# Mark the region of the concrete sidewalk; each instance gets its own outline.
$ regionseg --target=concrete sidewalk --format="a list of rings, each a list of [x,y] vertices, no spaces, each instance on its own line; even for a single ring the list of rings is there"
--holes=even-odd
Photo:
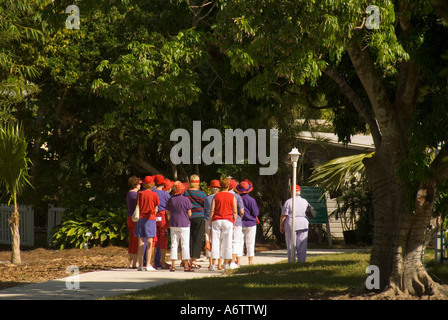
[[[194,272],[184,272],[183,268],[179,267],[179,262],[176,263],[176,272],[171,272],[168,270],[144,271],[137,271],[134,269],[117,269],[79,274],[79,289],[69,289],[73,284],[73,277],[68,277],[49,281],[42,283],[21,286],[0,290],[0,300],[94,300],[99,298],[127,293],[149,288],[171,282],[204,277],[221,276],[221,271],[208,271],[208,263],[204,258],[197,262],[202,267]],[[254,258],[254,264],[270,264],[287,260],[287,250],[271,250],[273,251],[257,252]],[[348,250],[314,250],[308,250],[308,256],[344,252]],[[242,265],[247,265],[247,257],[242,257]]]

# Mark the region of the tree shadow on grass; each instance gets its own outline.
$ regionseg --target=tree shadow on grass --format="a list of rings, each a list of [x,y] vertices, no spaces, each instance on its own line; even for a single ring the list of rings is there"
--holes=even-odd
[[[190,280],[168,284],[126,296],[125,299],[135,299],[206,300],[241,300],[245,299],[262,300],[314,299],[326,299],[331,296],[345,294],[350,287],[358,287],[365,278],[365,268],[360,267],[358,261],[344,260],[333,261],[321,260],[294,264],[280,263],[272,265],[259,265],[242,267],[231,274],[227,275]]]

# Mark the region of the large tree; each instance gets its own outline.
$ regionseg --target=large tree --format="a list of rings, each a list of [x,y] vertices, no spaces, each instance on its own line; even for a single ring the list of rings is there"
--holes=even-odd
[[[242,1],[232,0],[221,2],[222,9],[215,29],[220,38],[222,49],[230,58],[235,69],[242,74],[253,74],[255,79],[246,88],[262,97],[275,91],[275,85],[281,78],[292,93],[304,96],[311,106],[316,93],[326,93],[327,107],[334,107],[336,114],[341,107],[349,105],[360,115],[373,138],[376,150],[373,156],[365,159],[365,166],[373,194],[375,215],[374,222],[374,240],[370,263],[378,266],[381,273],[381,290],[391,289],[387,292],[417,294],[435,294],[438,288],[422,265],[422,254],[428,239],[428,227],[434,214],[439,215],[432,210],[439,191],[446,186],[448,175],[448,147],[444,142],[448,139],[446,81],[437,74],[444,63],[440,56],[446,49],[447,30],[440,21],[432,6],[425,1],[265,1]],[[371,4],[377,7],[380,19],[371,20],[375,12],[366,10]],[[345,122],[344,127],[351,127],[353,123]],[[332,90],[337,85],[339,93]]]

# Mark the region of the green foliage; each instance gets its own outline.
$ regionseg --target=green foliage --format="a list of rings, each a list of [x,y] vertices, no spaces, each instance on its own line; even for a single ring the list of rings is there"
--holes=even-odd
[[[356,236],[358,241],[365,244],[371,245],[373,240],[373,205],[371,192],[362,187],[361,187],[354,184],[345,186],[341,191],[341,195],[337,199],[337,208],[329,215],[334,215],[337,220],[340,220],[344,231],[349,230],[356,230]]]
[[[126,224],[127,210],[124,208],[110,210],[105,208],[101,209],[90,206],[82,205],[77,208],[64,213],[64,216],[62,224],[54,228],[53,233],[52,245],[60,248],[61,250],[67,248],[82,248],[87,241],[87,232],[91,233],[88,243],[89,247],[95,246],[120,245],[125,245],[128,237],[128,230]]]
[[[27,148],[28,144],[22,129],[16,124],[15,126],[7,123],[0,126],[0,187],[11,193],[11,199],[15,201],[16,194],[20,192],[26,184],[30,185],[28,170],[31,163],[27,155]]]

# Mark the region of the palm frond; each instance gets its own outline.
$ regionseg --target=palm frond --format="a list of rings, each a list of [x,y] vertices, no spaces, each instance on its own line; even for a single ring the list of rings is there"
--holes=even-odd
[[[333,159],[315,167],[310,179],[310,183],[316,184],[324,188],[324,189],[333,191],[339,189],[346,181],[350,181],[358,175],[360,176],[360,180],[365,180],[365,168],[363,162],[364,159],[372,157],[374,152],[370,153],[367,153]]]
[[[26,184],[30,184],[29,179],[28,169],[31,162],[27,155],[27,143],[22,130],[20,129],[18,124],[14,125],[8,124],[2,124],[0,127],[0,185],[3,185],[8,192],[14,193],[18,193]]]

